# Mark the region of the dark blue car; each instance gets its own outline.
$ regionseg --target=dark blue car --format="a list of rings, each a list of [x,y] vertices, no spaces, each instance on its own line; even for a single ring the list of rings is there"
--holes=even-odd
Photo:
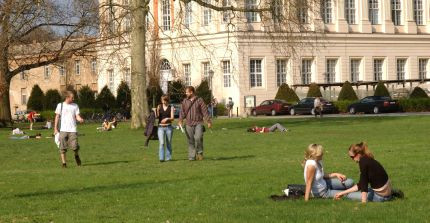
[[[400,111],[400,107],[398,102],[397,100],[393,100],[389,97],[383,96],[369,96],[360,100],[359,102],[349,105],[348,108],[349,113],[353,114],[358,113],[373,113],[375,114],[383,112],[396,112]]]

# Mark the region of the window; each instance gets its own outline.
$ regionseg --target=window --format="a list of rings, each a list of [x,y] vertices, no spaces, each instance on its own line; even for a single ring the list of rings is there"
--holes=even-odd
[[[131,72],[130,68],[125,68],[124,71],[124,81],[128,84],[126,85],[131,86]]]
[[[287,71],[287,60],[285,59],[280,59],[276,61],[276,69],[277,85],[278,87],[282,85],[284,83],[286,83]]]
[[[75,73],[76,75],[80,75],[80,70],[81,72],[80,67],[80,60],[75,60]]]
[[[114,71],[112,70],[108,70],[108,78],[109,82],[108,82],[110,90],[113,92],[114,90]]]
[[[115,17],[114,13],[113,6],[109,6],[108,15],[108,21],[109,31],[112,33],[116,32],[115,31]]]
[[[302,61],[301,72],[302,84],[310,84],[311,80],[311,78],[312,70],[311,72],[312,66],[312,60],[310,59],[303,59]]]
[[[423,25],[423,4],[422,0],[415,0],[413,1],[414,7],[414,19],[417,25]]]
[[[59,65],[59,74],[60,76],[64,76],[65,74],[65,70],[64,65]]]
[[[191,1],[185,4],[185,27],[188,28],[189,28],[192,22],[192,3]]]
[[[203,14],[202,12],[203,16],[203,24],[201,25],[205,26],[208,26],[211,22],[211,18],[212,10],[210,8],[204,7],[203,8]],[[211,4],[211,0],[203,0],[205,3],[210,4]]]
[[[190,64],[184,64],[183,67],[184,71],[185,85],[187,86],[191,86],[191,77],[190,68]]]
[[[251,59],[250,62],[250,83],[251,87],[262,87],[262,60],[260,59]]]
[[[231,18],[231,12],[232,14],[231,10],[226,10],[228,11],[223,11],[222,14],[222,22],[225,23],[229,23]],[[222,6],[225,7],[230,7],[231,5],[231,0],[222,0]]]
[[[171,21],[170,4],[170,0],[162,0],[162,8],[161,6],[162,12],[162,28],[164,31],[168,31],[171,30]]]
[[[204,62],[202,63],[203,79],[210,81],[209,80],[209,72],[211,68],[210,67],[210,63],[208,62]]]
[[[92,59],[91,62],[91,69],[92,73],[96,73],[97,71],[97,60],[96,59]]]
[[[308,23],[308,9],[307,4],[308,6],[307,0],[296,0],[296,4],[299,22],[304,24]]]
[[[20,80],[28,80],[28,70],[23,70],[25,71],[20,72]]]
[[[392,19],[393,22],[395,26],[401,25],[401,4],[400,0],[391,0]]]
[[[128,11],[124,18],[124,27],[125,31],[130,31],[131,29],[131,16],[129,12]]]
[[[351,59],[350,64],[350,78],[351,82],[355,82],[359,81],[360,67],[361,60],[359,59]]]
[[[355,12],[356,12],[355,0],[346,0],[345,3],[345,16],[348,24],[356,24]]]
[[[45,66],[44,67],[44,77],[45,79],[49,79],[51,75],[51,70],[49,66],[47,65]]]
[[[26,88],[21,88],[21,105],[26,105],[27,103],[27,95]]]
[[[334,83],[335,81],[336,71],[336,67],[337,59],[327,59],[326,62],[326,83]]]
[[[397,59],[397,80],[404,80],[405,78],[406,66],[405,68],[406,64],[406,59]]]
[[[322,3],[322,9],[321,9],[323,21],[325,24],[329,24],[332,23],[332,0],[323,0]]]
[[[231,87],[231,72],[230,61],[222,61],[223,74],[224,86],[225,87]]]
[[[378,81],[382,80],[383,68],[383,64],[384,60],[382,59],[374,59],[373,66],[374,64],[374,71],[373,69],[374,77],[374,81]]]
[[[427,73],[428,59],[419,59],[419,79],[426,79],[427,77]]]
[[[372,25],[379,24],[379,0],[369,0],[369,19]]]
[[[273,0],[273,10],[272,15],[274,23],[278,23],[282,22],[284,16],[283,11],[283,4],[284,4],[283,0]]]
[[[258,13],[256,12],[245,12],[245,15],[248,23],[257,22],[258,20]],[[257,4],[257,0],[246,0],[246,9],[257,9],[258,5]]]

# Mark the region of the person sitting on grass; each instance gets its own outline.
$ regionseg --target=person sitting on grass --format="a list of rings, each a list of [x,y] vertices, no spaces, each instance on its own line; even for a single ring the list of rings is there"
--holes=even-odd
[[[382,202],[392,200],[393,196],[401,198],[403,197],[403,193],[401,191],[393,190],[388,175],[383,167],[379,162],[375,160],[373,155],[368,148],[368,145],[364,142],[359,143],[351,145],[348,150],[348,153],[352,160],[359,164],[360,174],[360,179],[358,183],[349,189],[336,194],[335,199],[339,199],[346,195],[346,198],[353,200],[361,200],[361,202],[366,203],[368,201],[378,202]],[[367,185],[370,184],[370,187]]]
[[[37,133],[36,135],[32,135],[28,136],[30,135],[18,136],[10,136],[10,139],[40,139],[42,138],[41,133]]]
[[[269,128],[265,127],[261,127],[255,126],[251,128],[248,129],[247,132],[263,133],[274,132],[277,130],[281,131],[282,132],[286,132],[289,130],[285,128],[285,127],[278,123],[276,123]]]
[[[353,186],[353,180],[349,179],[344,175],[340,173],[333,173],[325,174],[324,171],[322,162],[323,154],[323,146],[316,144],[310,144],[306,150],[304,160],[302,164],[304,167],[304,178],[306,186],[305,189],[305,201],[308,201],[311,196],[319,198],[334,198],[336,194]]]

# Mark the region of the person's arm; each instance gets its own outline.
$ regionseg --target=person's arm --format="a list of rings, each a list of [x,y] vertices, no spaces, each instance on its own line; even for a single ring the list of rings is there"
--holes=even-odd
[[[202,98],[197,99],[199,100],[199,105],[203,114],[204,118],[208,124],[208,128],[211,128],[212,126],[212,121],[208,111],[208,109]]]
[[[76,120],[81,123],[85,122],[84,121],[84,119],[80,116],[80,112],[79,108],[77,108],[75,114]]]
[[[312,185],[315,175],[316,170],[315,166],[311,165],[308,165],[306,168],[306,180],[305,197],[305,201],[308,201],[309,199]]]
[[[346,176],[340,173],[328,173],[330,174],[325,174],[324,177],[325,179],[336,178],[337,178],[342,182],[346,180]]]
[[[55,115],[54,128],[54,135],[58,133],[58,128],[59,116],[61,115],[57,114]]]
[[[182,126],[183,119],[187,118],[183,116],[185,116],[185,111],[184,100],[181,105],[181,110],[179,115],[178,124],[178,125]]]
[[[357,185],[354,185],[354,186],[348,189],[343,191],[336,194],[334,198],[335,200],[339,200],[341,198],[345,195],[349,193],[355,192],[359,190]]]
[[[175,107],[171,106],[171,112],[170,117],[171,115],[170,120],[172,123],[174,120]]]

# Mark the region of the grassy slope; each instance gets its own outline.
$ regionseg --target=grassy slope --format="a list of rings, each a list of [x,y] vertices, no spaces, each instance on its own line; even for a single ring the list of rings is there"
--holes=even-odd
[[[187,147],[184,135],[176,130],[174,134],[174,161],[167,163],[158,163],[158,143],[152,140],[149,149],[144,148],[142,131],[131,130],[122,122],[120,128],[110,132],[95,132],[96,125],[85,125],[79,127],[84,136],[80,137],[82,159],[85,166],[77,169],[69,152],[69,168],[65,170],[60,168],[57,151],[51,139],[33,140],[7,140],[9,131],[0,129],[0,222],[167,222],[313,222],[319,219],[325,222],[365,221],[428,222],[430,173],[428,138],[430,117],[343,118],[318,120],[310,119],[284,119],[278,121],[290,128],[292,132],[259,135],[244,132],[246,128],[255,124],[268,126],[276,120],[253,119],[241,120],[216,120],[214,132],[207,132],[205,138],[205,162],[187,162]],[[394,185],[405,192],[408,199],[385,203],[373,203],[365,205],[350,201],[314,200],[308,203],[300,201],[273,202],[266,198],[272,194],[279,194],[288,183],[303,183],[303,171],[300,165],[304,149],[311,143],[322,143],[327,151],[324,157],[326,172],[335,171],[342,172],[356,180],[358,179],[358,167],[346,154],[349,144],[366,139],[376,157],[386,168]]]

